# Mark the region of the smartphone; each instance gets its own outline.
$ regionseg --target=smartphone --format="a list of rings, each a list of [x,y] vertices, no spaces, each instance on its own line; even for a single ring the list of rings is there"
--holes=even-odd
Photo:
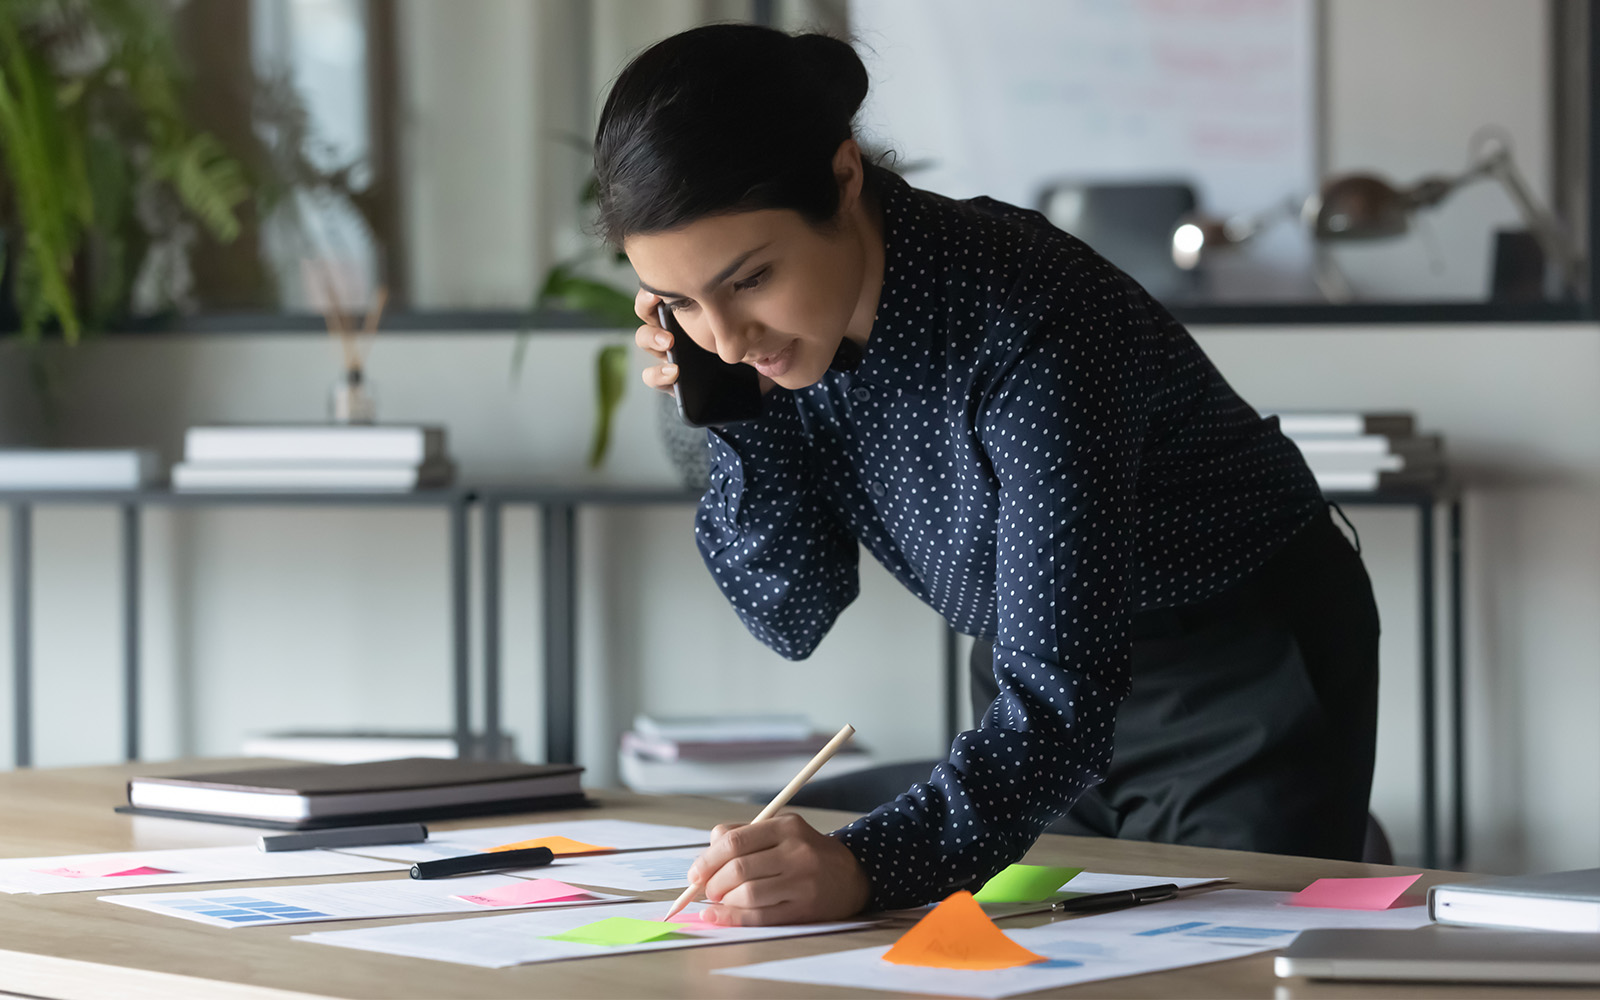
[[[661,327],[672,334],[673,344],[666,353],[668,361],[678,366],[679,372],[672,389],[679,417],[687,424],[696,427],[715,427],[758,418],[761,412],[763,397],[756,369],[742,363],[728,364],[716,354],[699,346],[684,331],[671,311],[664,303],[657,306],[657,314]]]

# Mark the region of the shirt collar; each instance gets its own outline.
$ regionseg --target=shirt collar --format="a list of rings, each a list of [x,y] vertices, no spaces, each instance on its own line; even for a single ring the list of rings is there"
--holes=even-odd
[[[926,394],[933,383],[935,345],[943,340],[946,319],[944,265],[937,238],[938,222],[933,216],[932,205],[897,175],[881,168],[873,168],[878,180],[878,192],[883,214],[884,258],[883,283],[869,339],[854,378],[872,384]]]

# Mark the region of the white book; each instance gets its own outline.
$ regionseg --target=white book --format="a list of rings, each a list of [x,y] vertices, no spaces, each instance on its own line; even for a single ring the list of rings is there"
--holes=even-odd
[[[1392,438],[1381,435],[1327,436],[1313,436],[1299,437],[1286,434],[1308,458],[1314,455],[1385,455],[1391,452]]]
[[[1301,451],[1314,474],[1321,475],[1325,473],[1368,473],[1388,471],[1396,473],[1406,467],[1405,457],[1397,454],[1353,453]]]
[[[1600,934],[1600,868],[1554,873],[1493,878],[1475,882],[1443,884],[1430,887],[1428,895],[1429,913],[1435,921],[1444,924]]]
[[[442,427],[401,425],[307,425],[205,426],[188,428],[185,440],[185,459],[190,462],[322,462],[345,463],[361,462],[419,464],[445,457],[445,433]]]
[[[154,452],[141,448],[116,448],[112,450],[94,450],[90,448],[3,448],[0,452],[0,490],[136,490],[160,479],[160,465]]]
[[[813,735],[814,730],[808,717],[801,715],[745,715],[664,717],[637,714],[634,721],[634,730],[640,735],[653,740],[688,741],[732,741],[803,740]]]
[[[1325,471],[1313,467],[1312,471],[1319,487],[1323,492],[1370,492],[1380,490],[1414,490],[1432,488],[1442,480],[1438,469],[1407,470],[1396,472],[1372,470],[1338,471]]]
[[[367,463],[351,465],[315,464],[232,464],[184,462],[173,466],[172,486],[178,492],[235,491],[283,492],[298,491],[402,492],[448,485],[453,475],[453,467],[448,461],[421,465],[401,463]]]
[[[1325,492],[1368,492],[1377,490],[1380,482],[1380,474],[1377,470],[1365,471],[1313,471],[1318,487]]]
[[[664,761],[650,759],[631,752],[621,752],[618,757],[620,778],[627,787],[638,792],[654,794],[745,795],[769,795],[784,787],[813,758],[813,754],[796,754],[731,761]],[[817,772],[820,778],[834,777],[876,765],[879,761],[869,753],[835,755]]]
[[[1383,435],[1394,437],[1406,437],[1415,434],[1415,422],[1413,414],[1400,412],[1317,411],[1263,411],[1263,417],[1278,417],[1280,431],[1289,437]]]
[[[92,449],[0,449],[0,490],[136,490],[159,480],[159,462],[154,452],[143,449],[96,450]]]

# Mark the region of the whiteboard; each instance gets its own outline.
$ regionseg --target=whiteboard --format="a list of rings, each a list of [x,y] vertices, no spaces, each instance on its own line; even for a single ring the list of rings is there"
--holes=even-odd
[[[863,136],[873,148],[895,150],[901,163],[932,162],[908,177],[917,186],[960,198],[984,195],[1036,208],[1043,188],[1052,181],[1190,181],[1204,212],[1215,215],[1254,212],[1313,191],[1315,182],[1315,66],[1313,0],[850,0],[851,31],[872,79],[860,120]],[[1255,240],[1237,260],[1223,261],[1226,283],[1248,286],[1251,298],[1296,297],[1309,291],[1310,241],[1286,222]]]

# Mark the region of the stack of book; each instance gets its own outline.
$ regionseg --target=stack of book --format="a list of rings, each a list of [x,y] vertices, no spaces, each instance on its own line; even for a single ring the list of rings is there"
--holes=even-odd
[[[1440,484],[1445,472],[1441,436],[1434,434],[1417,435],[1414,414],[1399,412],[1282,412],[1266,415],[1278,417],[1281,432],[1299,447],[1324,493],[1430,489]]]
[[[120,449],[114,450],[29,448],[25,449],[0,449],[0,490],[17,491],[106,491],[137,490],[154,484],[158,478],[159,463],[154,452],[142,449]]]
[[[807,717],[786,715],[667,718],[638,715],[633,730],[622,735],[618,767],[624,784],[634,791],[659,794],[701,794],[743,798],[770,795],[785,786],[834,735],[815,731]],[[844,745],[817,774],[821,778],[841,775],[877,763],[870,755],[852,742]]]
[[[267,426],[206,426],[190,428],[186,435],[184,460],[172,468],[172,487],[179,491],[318,491],[403,492],[447,486],[453,478],[453,465],[445,453],[445,431],[438,427],[394,425],[271,425]]]
[[[410,758],[338,765],[315,764],[178,775],[132,777],[128,784],[128,804],[116,811],[265,827],[310,828],[580,807],[587,804],[580,785],[581,766],[425,758]]]

